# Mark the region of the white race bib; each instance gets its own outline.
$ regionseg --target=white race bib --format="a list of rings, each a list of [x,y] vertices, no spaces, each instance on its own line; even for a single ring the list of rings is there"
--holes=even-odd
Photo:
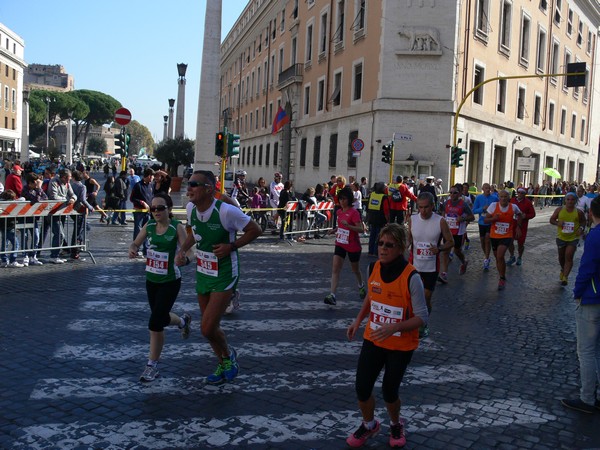
[[[432,251],[432,247],[431,243],[427,242],[416,242],[416,251],[415,258],[419,260],[431,260],[435,259],[436,255]]]
[[[371,307],[369,319],[369,327],[373,330],[379,329],[382,325],[392,323],[400,323],[403,319],[404,313],[403,308],[392,306],[374,301],[371,301]],[[397,332],[392,335],[395,336],[401,336],[401,332]]]
[[[501,235],[506,235],[510,226],[510,224],[505,222],[495,222],[494,227],[495,225],[495,230],[496,234]]]
[[[151,249],[147,249],[146,270],[148,272],[159,275],[168,275],[168,264],[169,256],[168,252],[158,252]]]
[[[566,234],[569,233],[573,233],[575,230],[575,223],[573,222],[563,222],[562,231],[562,232]]]
[[[448,225],[451,230],[453,229],[458,230],[459,228],[458,218],[456,217],[447,217],[445,218]]]
[[[336,242],[342,244],[349,244],[349,240],[350,230],[339,228],[338,229],[336,235]]]
[[[203,274],[214,277],[218,277],[218,259],[214,253],[197,250],[196,254],[197,258],[197,271]]]

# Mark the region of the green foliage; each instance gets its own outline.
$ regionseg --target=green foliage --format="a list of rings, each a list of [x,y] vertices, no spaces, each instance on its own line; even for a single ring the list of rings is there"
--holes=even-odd
[[[106,140],[98,137],[93,136],[88,139],[87,144],[87,154],[103,155],[107,150],[107,145]]]
[[[188,165],[193,163],[194,159],[194,141],[183,137],[178,137],[174,139],[167,139],[158,144],[154,152],[155,158],[167,165],[169,175],[173,177],[177,175],[177,170],[180,165]]]
[[[150,132],[147,127],[141,124],[137,120],[132,120],[126,127],[127,131],[131,136],[131,140],[129,146],[129,155],[139,155],[140,148],[144,148],[148,149],[153,148],[154,144],[154,140]],[[113,127],[117,127],[119,125],[113,124]]]

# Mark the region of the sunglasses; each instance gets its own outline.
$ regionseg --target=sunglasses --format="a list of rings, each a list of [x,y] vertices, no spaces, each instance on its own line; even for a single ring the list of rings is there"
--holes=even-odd
[[[165,205],[157,205],[159,206],[154,206],[150,207],[150,211],[153,212],[163,212],[169,208]]]
[[[386,242],[382,241],[378,241],[378,246],[380,247],[384,247],[389,249],[394,248],[398,245],[395,243]]]
[[[451,191],[450,194],[457,194],[460,192],[456,191]]]
[[[213,186],[209,183],[203,183],[196,181],[188,181],[188,187],[192,187],[192,188],[201,186],[207,188]]]

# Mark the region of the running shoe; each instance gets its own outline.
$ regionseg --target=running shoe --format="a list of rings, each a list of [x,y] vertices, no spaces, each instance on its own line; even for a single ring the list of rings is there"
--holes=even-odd
[[[36,256],[32,256],[34,257],[30,258],[29,263],[31,265],[43,265],[43,263],[42,262],[38,260]]]
[[[483,265],[483,269],[484,271],[488,271],[490,268],[490,259],[488,258],[486,259],[484,259]]]
[[[347,444],[351,447],[356,448],[360,447],[365,444],[368,439],[378,434],[380,430],[380,422],[376,420],[374,429],[367,429],[363,423],[361,423],[360,427],[352,434],[346,439]]]
[[[225,381],[224,374],[224,365],[221,363],[219,363],[214,373],[206,377],[206,382],[209,384],[218,385],[216,384],[221,384]]]
[[[513,255],[507,260],[506,265],[508,266],[512,266],[516,261],[516,259],[514,255]]]
[[[562,399],[561,404],[566,407],[581,412],[589,414],[593,414],[595,411],[595,405],[590,405],[584,402],[579,398],[575,399]]]
[[[468,251],[470,246],[470,239],[468,238],[466,238],[465,241],[464,247],[463,247],[465,251]]]
[[[567,286],[568,284],[568,279],[567,277],[563,277],[563,280],[561,282],[561,286]]]
[[[451,251],[448,256],[450,262],[451,261],[452,261],[454,257],[454,253],[455,252]]]
[[[239,299],[240,297],[240,291],[236,289],[232,294],[230,301],[226,309],[225,314],[230,314],[234,311],[239,309],[240,305]]]
[[[183,340],[184,339],[188,339],[190,334],[191,329],[190,325],[192,320],[191,315],[187,312],[185,312],[182,317],[184,321],[184,325],[180,328]]]
[[[324,303],[330,305],[336,305],[336,296],[333,294],[328,294],[324,299]]]
[[[446,272],[441,272],[438,277],[438,281],[442,283],[443,284],[447,284],[448,282],[448,277]]]
[[[517,257],[516,264],[517,266],[521,266],[522,264],[522,259],[521,257]]]
[[[390,447],[403,447],[406,443],[406,439],[404,429],[404,420],[400,419],[399,423],[390,425],[390,436],[389,443]]]
[[[144,371],[140,377],[140,381],[143,382],[150,382],[155,380],[159,375],[158,366],[156,365],[147,365],[144,370]]]
[[[25,266],[17,261],[12,261],[14,262],[10,262],[7,267],[12,268],[21,268]]]
[[[239,366],[237,360],[237,352],[231,346],[230,351],[230,357],[224,359],[222,363],[223,367],[223,375],[226,381],[230,382],[234,380],[237,376],[239,372]]]
[[[464,275],[465,274],[467,270],[468,262],[466,259],[463,264],[461,264],[459,272],[460,275]]]
[[[26,255],[23,259],[23,263],[22,261],[23,266],[28,267],[29,265],[29,257],[27,256]]]
[[[429,335],[429,329],[427,325],[426,325],[419,327],[419,337],[420,339],[427,338]]]
[[[504,290],[506,285],[506,280],[501,278],[498,283],[498,290]]]
[[[363,300],[364,300],[367,294],[366,287],[363,282],[363,285],[359,287],[359,295],[362,301]]]

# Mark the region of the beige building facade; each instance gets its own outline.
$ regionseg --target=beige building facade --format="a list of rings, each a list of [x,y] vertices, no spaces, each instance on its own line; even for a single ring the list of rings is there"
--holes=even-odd
[[[449,147],[455,138],[454,117],[463,99],[455,136],[466,151],[464,166],[455,170],[456,181],[482,182],[542,182],[544,167],[557,168],[566,180],[595,181],[598,164],[599,124],[594,111],[600,99],[594,97],[600,8],[596,0],[393,0],[252,0],[221,45],[221,124],[241,136],[240,154],[234,165],[247,171],[251,180],[280,171],[295,183],[297,192],[328,180],[332,174],[389,182],[390,166],[381,161],[381,146],[394,139],[393,175],[436,176],[447,184],[451,176]],[[584,62],[587,73],[587,87],[566,88],[564,76],[543,76],[565,72],[566,63]],[[280,104],[291,120],[278,134],[271,134],[273,121]],[[490,78],[526,76],[530,77],[490,81],[468,96],[473,87]]]
[[[27,65],[24,59],[24,40],[7,27],[0,23],[0,153],[3,158],[13,159],[17,152],[20,152],[21,144],[21,132],[23,124],[23,73]]]

